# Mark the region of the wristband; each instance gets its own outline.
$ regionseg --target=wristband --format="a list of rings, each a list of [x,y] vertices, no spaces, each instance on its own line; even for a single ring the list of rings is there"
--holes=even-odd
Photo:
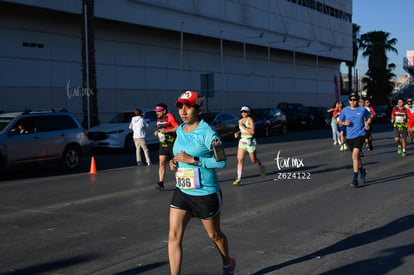
[[[199,157],[193,157],[194,159],[194,163],[192,163],[196,166],[198,166],[198,165],[200,161]]]

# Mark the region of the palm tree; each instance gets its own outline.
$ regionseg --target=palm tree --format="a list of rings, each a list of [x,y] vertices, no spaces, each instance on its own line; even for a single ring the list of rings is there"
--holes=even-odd
[[[362,55],[368,58],[368,70],[363,81],[365,85],[363,89],[367,89],[367,94],[373,97],[376,104],[388,104],[395,83],[391,80],[396,76],[392,72],[395,68],[395,63],[388,64],[388,58],[386,54],[388,51],[398,53],[397,49],[393,47],[399,41],[395,38],[390,38],[390,33],[382,31],[373,31],[361,35],[360,40],[360,47],[363,51]]]
[[[82,23],[81,40],[82,70],[82,82],[85,93],[83,93],[82,101],[83,103],[83,118],[82,125],[86,128],[94,126],[99,124],[97,98],[98,90],[97,92],[96,73],[95,46],[94,12],[94,0],[82,0],[82,21],[85,17],[85,6],[86,8],[86,25]],[[90,116],[88,119],[88,95],[89,97],[89,112]],[[88,86],[89,83],[89,90],[85,90]],[[86,29],[87,31],[87,37],[85,37]],[[90,126],[89,124],[89,118],[90,119]]]
[[[389,81],[397,76],[392,72],[395,68],[395,63],[390,63],[384,73],[382,70],[375,70],[377,69],[367,71],[366,76],[362,80],[364,87],[367,91],[367,97],[375,99],[375,104],[380,105],[387,105],[391,102],[392,96],[391,96],[395,86],[395,81]],[[379,91],[375,94],[373,94],[373,91]],[[381,75],[383,77],[377,77]]]
[[[360,30],[361,27],[357,24],[353,24],[353,57],[352,61],[345,62],[348,67],[348,79],[349,91],[349,95],[352,91],[352,85],[353,81],[352,76],[352,70],[355,66],[357,62],[359,46],[360,42],[359,34]]]

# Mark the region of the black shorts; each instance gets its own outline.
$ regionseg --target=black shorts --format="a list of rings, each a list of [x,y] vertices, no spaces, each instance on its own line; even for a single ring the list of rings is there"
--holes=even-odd
[[[160,144],[159,147],[159,155],[173,156],[173,144],[168,144],[168,145],[164,147]]]
[[[212,219],[218,215],[221,211],[222,206],[223,202],[221,190],[209,195],[203,196],[194,196],[183,193],[178,187],[176,189],[171,200],[170,207],[173,208],[189,211],[191,212],[193,217],[198,217],[198,218],[207,220]]]
[[[365,136],[361,136],[353,139],[347,139],[346,142],[352,154],[353,149],[356,148],[361,149],[365,141]]]

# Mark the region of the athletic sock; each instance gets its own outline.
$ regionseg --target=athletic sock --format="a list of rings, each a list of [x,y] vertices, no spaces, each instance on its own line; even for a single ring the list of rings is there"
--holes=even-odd
[[[241,179],[242,175],[242,171],[237,171],[237,178],[240,179]]]

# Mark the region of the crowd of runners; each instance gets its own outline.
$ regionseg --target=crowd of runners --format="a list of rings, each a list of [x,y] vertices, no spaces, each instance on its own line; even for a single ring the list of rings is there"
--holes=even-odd
[[[352,155],[353,169],[353,178],[351,186],[357,187],[359,185],[358,174],[361,182],[365,182],[366,171],[363,167],[361,158],[364,154],[362,149],[365,147],[370,151],[374,149],[372,133],[372,121],[375,120],[376,114],[369,98],[360,98],[357,94],[353,93],[349,96],[349,106],[345,107],[343,103],[339,101],[335,102],[332,108],[328,110],[328,119],[330,123],[332,134],[333,145],[339,145],[340,151],[345,151],[350,150]],[[407,154],[406,149],[407,144],[413,143],[414,121],[414,111],[412,98],[405,99],[399,98],[396,106],[393,107],[388,121],[392,124],[393,130],[393,137],[397,146],[396,153],[402,157],[406,157]]]
[[[183,250],[182,243],[186,226],[191,218],[195,217],[199,218],[208,235],[215,244],[222,260],[223,266],[223,274],[234,274],[236,262],[230,255],[228,241],[220,226],[220,219],[223,197],[215,169],[225,167],[227,159],[219,136],[216,131],[201,118],[203,107],[203,99],[197,92],[187,91],[178,98],[175,106],[182,121],[181,125],[168,110],[167,105],[163,103],[157,104],[154,110],[157,116],[157,129],[153,134],[159,138],[159,178],[155,185],[157,190],[164,191],[164,180],[167,163],[171,170],[175,171],[176,187],[170,202],[170,217],[168,251],[171,274],[180,274]],[[372,133],[372,123],[376,115],[369,98],[361,98],[353,92],[348,98],[349,106],[345,107],[343,102],[337,101],[328,112],[328,119],[331,126],[333,145],[339,145],[339,151],[351,151],[353,176],[351,186],[358,187],[359,183],[365,183],[366,171],[362,163],[363,151],[364,146],[370,151],[374,149]],[[248,155],[252,163],[259,168],[259,173],[262,177],[266,177],[266,169],[256,154],[255,123],[251,115],[252,111],[249,106],[242,106],[240,110],[239,130],[233,135],[238,141],[236,177],[232,185],[239,186],[242,181],[242,173],[245,156]],[[399,98],[397,106],[393,107],[389,120],[393,127],[393,135],[397,148],[397,154],[406,157],[406,144],[413,142],[414,121],[414,110],[411,97],[406,100]],[[137,166],[146,165],[141,161],[140,152],[143,148],[147,165],[151,164],[145,142],[145,130],[148,126],[143,119],[141,110],[135,109],[135,115],[131,121],[130,127],[134,132],[134,138],[137,149]]]

